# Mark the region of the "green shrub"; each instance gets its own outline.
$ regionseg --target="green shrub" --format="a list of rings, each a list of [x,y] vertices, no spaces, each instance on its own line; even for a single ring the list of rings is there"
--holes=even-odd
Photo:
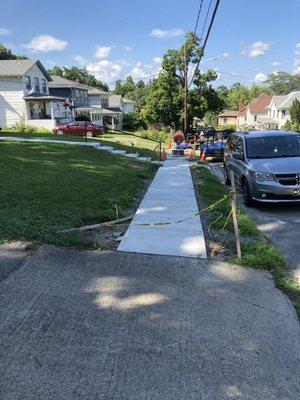
[[[166,130],[168,129],[162,130],[153,130],[150,129],[146,130],[140,130],[137,134],[143,138],[149,139],[157,141],[165,142],[170,136],[170,133]]]
[[[26,134],[51,134],[51,132],[49,129],[40,127],[36,127],[29,125],[28,125],[21,123],[16,123],[16,124],[10,127],[3,126],[2,131],[3,132],[19,133]]]
[[[218,128],[219,131],[227,130],[231,130],[235,132],[236,130],[236,125],[232,124],[229,124],[225,125],[219,125]]]
[[[131,112],[123,115],[123,128],[126,130],[135,131],[139,129],[146,129],[147,127],[146,121],[145,121],[141,115],[141,114],[135,112]]]

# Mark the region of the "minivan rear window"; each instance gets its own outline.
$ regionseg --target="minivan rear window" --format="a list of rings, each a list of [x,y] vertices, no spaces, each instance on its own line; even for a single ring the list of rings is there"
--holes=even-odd
[[[246,150],[247,158],[251,159],[256,158],[268,158],[291,157],[300,157],[300,135],[296,134],[295,135],[277,136],[273,136],[271,133],[270,136],[252,138],[246,137]]]

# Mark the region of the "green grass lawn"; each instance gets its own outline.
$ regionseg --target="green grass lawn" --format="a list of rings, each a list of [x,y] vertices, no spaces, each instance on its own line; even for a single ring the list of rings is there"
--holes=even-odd
[[[129,152],[138,152],[142,156],[152,157],[152,159],[158,159],[159,143],[141,137],[135,136],[135,134],[116,132],[107,132],[101,137],[100,142],[104,144],[112,146],[115,148],[127,150]]]
[[[114,147],[116,149],[126,150],[127,152],[134,153],[138,152],[140,156],[150,157],[154,160],[158,160],[158,147],[159,143],[154,142],[150,140],[135,136],[134,137],[135,133],[131,134],[126,132],[106,132],[103,136],[95,138],[89,139],[88,138],[88,142],[99,142],[105,145]],[[33,133],[29,134],[25,133],[1,133],[0,131],[0,136],[4,137],[7,136],[13,137],[32,138],[60,140],[65,140],[85,142],[85,138],[81,136],[66,135],[60,136],[54,135],[50,133]]]
[[[269,243],[258,230],[255,223],[243,209],[239,206],[238,214],[239,226],[241,235],[242,253],[242,260],[235,258],[233,262],[242,266],[268,270],[272,272],[277,286],[288,295],[295,305],[298,314],[300,319],[300,281],[293,280],[286,264],[285,258],[277,247]],[[206,206],[213,204],[225,197],[229,192],[217,179],[210,171],[203,167],[198,167],[196,173],[201,182],[196,188],[204,202]],[[213,228],[220,231],[223,229],[230,211],[230,205],[229,201],[225,200],[209,211],[208,220]],[[233,231],[232,217],[226,225],[225,229]],[[236,246],[231,242],[227,242],[224,246]]]
[[[90,148],[56,144],[0,142],[0,166],[1,170],[0,181],[1,188],[0,197],[1,206],[0,211],[0,242],[15,240],[24,240],[81,247],[94,247],[98,244],[86,240],[80,233],[59,235],[55,232],[61,229],[75,227],[115,219],[118,209],[118,215],[122,216],[122,210],[133,205],[136,194],[145,186],[145,180],[152,176],[153,170],[151,165],[142,164]]]

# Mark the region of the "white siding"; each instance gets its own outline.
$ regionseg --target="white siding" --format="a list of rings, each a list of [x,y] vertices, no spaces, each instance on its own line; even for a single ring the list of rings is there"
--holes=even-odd
[[[31,119],[33,120],[28,120],[26,121],[26,125],[27,125],[40,128],[45,128],[51,130],[55,125],[55,121],[52,119],[34,119],[36,120]]]
[[[21,80],[17,78],[10,77],[8,78],[1,78],[0,81],[0,127],[13,125],[17,123],[24,122],[27,113],[25,101],[23,98],[23,90],[24,86]]]
[[[124,113],[135,112],[135,105],[134,103],[130,103],[125,101],[123,103],[123,108],[122,110]]]
[[[24,75],[22,78],[24,91],[26,89],[25,82],[25,76],[30,76],[31,84],[32,87],[34,87],[34,77],[39,78],[40,93],[43,93],[42,88],[42,79],[44,79],[46,80],[46,84],[47,94],[49,94],[48,83],[48,82],[45,76],[36,64],[34,64]]]
[[[89,97],[89,104],[90,106],[94,106],[101,107],[101,96],[99,95],[90,94],[88,95]]]

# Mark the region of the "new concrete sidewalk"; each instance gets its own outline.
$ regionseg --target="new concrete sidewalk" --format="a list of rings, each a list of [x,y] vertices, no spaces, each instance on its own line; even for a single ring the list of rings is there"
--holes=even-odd
[[[119,246],[118,251],[142,253],[151,254],[207,258],[204,236],[200,218],[198,214],[198,208],[188,161],[183,158],[179,158],[171,157],[165,161],[164,165],[158,171],[141,204],[135,215],[133,220]],[[142,224],[152,224],[146,226]]]
[[[300,400],[299,372],[300,366],[299,325],[292,303],[275,287],[270,273],[233,266],[222,262],[198,259],[112,252],[94,252],[69,250],[43,246],[33,257],[29,257],[24,265],[0,285],[0,400],[241,400]]]

